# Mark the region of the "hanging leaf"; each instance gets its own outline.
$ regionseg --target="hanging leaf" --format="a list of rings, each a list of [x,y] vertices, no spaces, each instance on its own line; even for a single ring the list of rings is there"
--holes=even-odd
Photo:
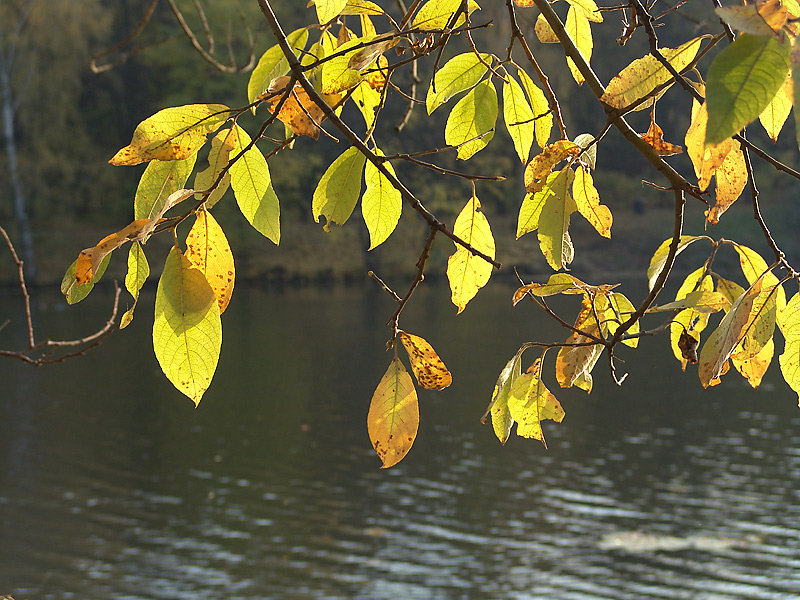
[[[507,364],[500,374],[494,388],[491,401],[487,410],[487,414],[491,413],[491,419],[494,432],[501,443],[505,444],[508,439],[514,420],[511,416],[508,405],[508,399],[513,381],[521,375],[520,351]],[[484,425],[486,415],[484,415]]]
[[[757,388],[760,384],[766,371],[771,363],[774,355],[774,343],[771,337],[760,351],[754,356],[747,357],[734,353],[731,357],[731,362],[740,374],[747,379],[752,388]]]
[[[790,67],[791,46],[788,40],[780,41],[776,37],[756,36],[741,33],[733,43],[717,55],[709,68],[707,79],[707,94],[708,122],[706,132],[706,144],[712,145],[720,142],[741,130],[746,125],[757,118],[772,100],[783,85]]]
[[[325,94],[336,94],[350,89],[358,85],[364,76],[359,70],[351,67],[351,61],[357,58],[363,44],[371,40],[360,38],[355,38],[339,46],[334,53],[334,57],[322,64],[321,72],[322,82],[321,92]]]
[[[695,173],[698,178],[698,185],[703,192],[707,189],[717,170],[722,164],[733,147],[733,140],[728,138],[716,145],[706,146],[705,142],[707,118],[707,109],[705,104],[701,105],[694,99],[692,111],[692,121],[685,137],[687,152],[693,164]]]
[[[580,11],[589,21],[596,22],[603,22],[603,17],[601,12],[594,0],[567,0],[571,7]]]
[[[375,3],[368,0],[347,0],[345,7],[339,14],[346,15],[380,15],[385,14],[385,11]]]
[[[178,161],[151,161],[145,169],[139,182],[134,199],[134,219],[151,219],[161,212],[169,197],[175,192],[184,188],[189,176],[194,168],[197,156],[194,154],[186,159]]]
[[[377,107],[380,105],[382,94],[378,91],[372,88],[368,81],[362,81],[353,91],[351,98],[358,108],[364,118],[367,130],[369,130],[373,127],[375,120]]]
[[[445,129],[445,140],[448,145],[457,146],[457,157],[462,160],[467,160],[476,153],[486,147],[493,137],[498,113],[498,102],[496,90],[491,80],[487,79],[479,83],[456,104],[448,117]]]
[[[120,322],[120,329],[124,329],[132,322],[135,307],[138,302],[140,291],[149,276],[150,272],[149,265],[144,252],[141,246],[138,242],[133,242],[130,249],[128,257],[128,268],[125,280],[125,284],[126,288],[133,298],[133,304],[123,315]]]
[[[586,63],[589,64],[592,55],[593,47],[593,42],[590,24],[588,19],[584,11],[573,6],[570,6],[565,25],[565,29],[576,46]],[[584,78],[571,58],[567,57],[567,64],[572,75],[576,82],[580,85],[584,82]]]
[[[393,35],[385,38],[375,39],[370,39],[367,46],[358,51],[351,56],[348,63],[348,68],[357,71],[361,71],[367,68],[371,65],[386,51],[399,44],[400,38]]]
[[[136,127],[130,144],[120,150],[109,162],[114,166],[133,165],[152,160],[168,161],[185,159],[196,153],[205,143],[207,135],[217,130],[229,117],[229,108],[219,104],[196,104],[164,109],[142,122]]]
[[[454,56],[448,61],[436,72],[426,97],[426,109],[429,114],[458,94],[475,86],[484,76],[488,70],[487,65],[491,64],[492,58],[490,54],[477,54],[472,51]]]
[[[209,167],[195,175],[194,189],[203,191],[207,191],[217,180],[224,169],[228,166],[231,153],[236,147],[237,143],[236,129],[231,128],[219,132],[212,140],[208,159]],[[218,185],[205,199],[205,208],[209,210],[223,197],[230,185],[231,176],[228,170]],[[198,192],[194,197],[200,201],[204,196]]]
[[[280,104],[281,107],[277,116],[279,120],[288,126],[295,135],[306,135],[318,140],[321,129],[321,124],[325,117],[323,110],[318,104],[311,99],[306,91],[299,82],[295,82],[289,95],[281,105],[282,95],[277,95],[270,101],[269,110],[274,114]],[[272,81],[269,88],[270,92],[278,92],[285,89],[292,81],[289,76],[281,76]],[[336,104],[341,96],[337,94],[321,94],[322,98],[330,105]]]
[[[626,321],[629,317],[635,313],[636,309],[627,297],[620,293],[616,292],[605,292],[595,296],[595,309],[601,322],[601,331],[606,338],[614,335],[621,324]],[[635,349],[638,345],[638,338],[633,337],[622,340],[622,343]],[[632,335],[638,334],[640,329],[638,320],[625,332]]]
[[[525,90],[531,105],[532,111],[534,115],[535,138],[538,145],[542,148],[546,147],[550,137],[553,125],[553,116],[546,98],[543,92],[532,80],[524,70],[518,68],[518,74],[522,85]]]
[[[709,321],[710,312],[701,311],[693,307],[685,308],[676,314],[673,320],[674,325],[670,327],[670,341],[674,356],[680,361],[684,372],[688,362],[694,363],[698,362],[697,349],[701,336]],[[705,267],[701,267],[687,276],[676,294],[676,301],[680,301],[686,298],[691,293],[702,293],[711,292],[714,286],[712,277],[705,273]],[[728,310],[732,302],[726,295],[719,293],[725,300],[724,310]]]
[[[153,338],[155,354],[164,373],[176,388],[198,405],[204,393],[209,386],[217,365],[222,341],[222,331],[218,303],[213,291],[200,271],[194,268],[178,247],[173,247],[166,260],[156,293]]]
[[[606,238],[611,238],[612,214],[607,205],[601,205],[599,195],[593,183],[592,177],[588,170],[582,165],[575,170],[575,177],[572,186],[572,194],[578,211],[595,229],[600,235]]]
[[[751,285],[760,278],[763,278],[765,286],[772,288],[777,286],[775,293],[777,312],[777,325],[782,326],[782,318],[785,314],[786,300],[786,296],[785,291],[777,276],[769,270],[769,267],[764,259],[756,252],[748,247],[741,244],[734,244],[734,248],[739,256],[740,267],[748,283]]]
[[[341,13],[347,4],[347,0],[313,0],[320,25],[324,25]]]
[[[370,250],[384,242],[394,231],[399,221],[402,210],[402,195],[391,183],[389,179],[371,162],[366,162],[364,173],[366,188],[361,201],[362,215],[370,235]],[[389,161],[382,163],[394,175],[393,167]],[[384,155],[376,147],[375,152],[380,156]]]
[[[452,376],[434,349],[424,338],[401,331],[400,339],[408,354],[412,369],[419,385],[424,389],[441,391],[452,383]]]
[[[569,159],[580,154],[583,150],[580,146],[569,140],[560,140],[545,147],[541,153],[533,158],[526,167],[524,174],[524,178],[526,189],[529,193],[534,193],[542,189],[543,185],[540,180],[545,177],[549,179],[549,175],[553,168],[563,160]]]
[[[366,158],[356,147],[350,147],[337,158],[328,168],[320,180],[314,192],[312,202],[312,212],[315,222],[319,222],[321,215],[327,219],[323,229],[329,232],[331,223],[343,225],[349,218],[355,208],[361,192],[361,180]]]
[[[606,88],[601,101],[614,108],[622,109],[635,102],[650,95],[656,88],[671,81],[672,75],[653,55],[649,54],[634,61],[613,78]],[[675,49],[661,48],[660,52],[679,73],[692,62],[697,54],[704,36],[692,39]],[[648,107],[648,102],[637,107],[641,109]]]
[[[460,9],[463,0],[428,0],[420,9],[417,13],[412,23],[412,27],[427,30],[442,29],[449,24],[455,12]],[[475,10],[479,8],[478,4],[472,0],[468,4],[468,9],[470,14]],[[462,13],[454,25],[456,27],[465,21]]]
[[[185,256],[193,267],[201,272],[210,286],[219,304],[219,313],[222,314],[228,306],[235,282],[235,269],[233,257],[229,244],[222,229],[211,214],[207,211],[199,211],[196,216],[195,222],[188,235],[186,241],[187,250]]]
[[[783,329],[785,340],[784,352],[779,358],[780,367],[785,380],[790,387],[797,393],[800,402],[800,294],[795,294],[788,303],[785,310],[786,320]]]
[[[641,136],[644,141],[654,149],[657,155],[662,156],[669,156],[684,152],[682,147],[663,140],[663,130],[657,124],[653,118],[647,133]]]
[[[374,449],[382,463],[382,468],[388,468],[400,462],[409,451],[417,434],[419,423],[419,411],[417,395],[411,378],[399,358],[395,357],[380,382],[372,398],[367,418],[368,433]]]
[[[512,384],[508,399],[508,406],[511,417],[517,422],[517,434],[522,437],[536,439],[542,442],[547,447],[541,426],[541,421],[548,419],[558,422],[562,421],[565,413],[559,402],[545,386],[541,379],[541,358],[537,360],[527,372],[517,377]]]
[[[707,221],[713,225],[717,224],[721,216],[740,196],[748,182],[747,169],[744,154],[738,141],[733,141],[731,149],[727,154],[723,162],[714,172],[716,179],[716,204],[706,212]]]
[[[568,266],[574,258],[574,249],[568,232],[570,216],[576,209],[575,204],[568,191],[574,179],[574,173],[568,166],[560,172],[566,175],[554,179],[553,186],[549,189],[553,192],[546,200],[539,217],[538,230],[538,237],[541,251],[550,266],[555,270],[559,270]]]
[[[718,7],[714,10],[720,18],[731,27],[753,36],[772,36],[778,34],[787,21],[788,15],[787,8],[783,6],[779,0],[762,0],[751,5],[743,6]]]
[[[453,304],[457,307],[459,314],[463,311],[467,304],[488,281],[492,272],[492,265],[459,245],[456,245],[456,252],[449,258],[446,273],[451,288]],[[453,233],[477,250],[493,259],[495,255],[495,245],[489,223],[482,211],[480,203],[477,197],[473,196],[467,203],[458,216],[453,229]]]
[[[671,238],[666,240],[661,244],[652,257],[647,271],[647,275],[649,284],[649,289],[652,290],[658,277],[666,262],[672,240]],[[677,248],[676,256],[694,242],[700,239],[709,239],[702,236],[681,236]]]
[[[534,138],[534,114],[526,99],[522,86],[508,74],[507,79],[503,86],[504,123],[511,138],[518,156],[523,164],[527,163]]]
[[[261,95],[268,91],[271,82],[278,77],[286,75],[289,70],[289,64],[280,47],[276,44],[266,51],[260,58],[256,66],[251,73],[247,88],[248,102],[252,103]],[[287,35],[287,42],[292,49],[296,57],[304,50],[308,39],[308,31],[305,27],[294,31]],[[254,112],[256,107],[252,107]]]
[[[783,85],[769,104],[759,116],[759,120],[767,133],[775,143],[785,123],[791,110],[793,102],[793,92],[794,82],[791,73],[785,80]]]
[[[249,135],[236,124],[235,127],[237,137],[234,155],[242,154],[230,167],[231,183],[240,211],[254,228],[277,245],[280,241],[280,211],[279,202],[272,185],[270,173],[267,162],[257,146],[253,144],[248,150],[244,151],[251,142]]]
[[[588,345],[593,340],[585,335],[573,332],[566,341],[567,344],[587,344],[585,345],[566,345],[559,350],[556,362],[556,379],[561,387],[571,387],[584,377],[583,381],[589,385],[582,387],[588,394],[591,390],[591,379],[583,376],[590,373],[602,353],[603,346],[599,344]],[[600,331],[589,294],[584,294],[581,311],[575,322],[575,328],[590,335],[600,338]]]
[[[81,284],[78,283],[75,270],[77,263],[77,259],[69,266],[62,280],[60,288],[66,299],[67,303],[71,305],[79,302],[85,298],[91,291],[97,281],[101,278],[105,271],[110,260],[111,254],[107,254],[96,271],[92,280],[87,283]]]
[[[543,14],[540,13],[537,18],[534,29],[535,34],[541,43],[559,43],[559,39],[546,19]]]

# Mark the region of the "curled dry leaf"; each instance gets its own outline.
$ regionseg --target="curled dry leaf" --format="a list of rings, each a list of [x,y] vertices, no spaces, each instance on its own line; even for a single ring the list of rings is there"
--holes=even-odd
[[[689,363],[694,364],[698,362],[697,348],[699,340],[685,331],[679,336],[678,346],[684,359],[688,361]]]
[[[651,122],[648,132],[641,136],[644,141],[654,149],[659,156],[669,156],[684,152],[682,147],[663,140],[663,130],[657,124],[653,118]]]
[[[539,180],[545,177],[552,171],[553,167],[563,160],[579,155],[583,150],[580,146],[569,140],[560,140],[552,144],[547,145],[540,154],[534,157],[528,164],[525,169],[524,178],[526,189],[529,193],[534,193],[540,190],[543,185]]]
[[[431,345],[422,337],[400,331],[401,342],[408,353],[411,364],[412,370],[420,386],[425,389],[441,391],[452,383],[452,375]]]
[[[297,135],[307,135],[317,140],[320,132],[320,125],[325,116],[322,110],[315,102],[311,100],[307,93],[300,83],[296,82],[280,109],[277,118],[285,124]],[[290,76],[280,76],[271,81],[267,93],[271,95],[284,90],[292,80]],[[276,95],[270,101],[269,110],[274,113],[283,95]],[[323,95],[323,99],[328,103],[336,104],[340,98],[339,94]]]

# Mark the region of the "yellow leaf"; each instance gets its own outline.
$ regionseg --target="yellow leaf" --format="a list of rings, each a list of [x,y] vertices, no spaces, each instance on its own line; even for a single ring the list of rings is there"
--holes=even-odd
[[[539,297],[545,297],[561,293],[568,294],[581,294],[592,289],[598,289],[593,286],[586,284],[572,275],[565,273],[557,273],[550,276],[547,284],[533,283],[521,287],[516,290],[512,298],[513,305],[515,305],[520,301],[529,293]]]
[[[458,101],[449,114],[445,128],[445,140],[448,145],[457,146],[457,158],[461,160],[467,160],[476,153],[486,147],[493,137],[499,109],[496,89],[490,79],[484,79],[475,86],[462,98]]]
[[[685,332],[699,342],[701,333],[707,325],[710,316],[710,312],[700,312],[695,307],[683,309],[673,318],[673,322],[681,325],[670,327],[670,341],[674,356],[681,362],[682,368],[685,371],[688,362],[679,344],[681,335]],[[680,301],[693,292],[708,292],[713,290],[713,278],[707,274],[700,280],[705,271],[705,267],[701,267],[687,276],[676,294],[676,301]],[[727,307],[732,303],[726,297]]]
[[[767,133],[773,141],[777,141],[778,136],[791,110],[793,102],[793,91],[794,83],[790,72],[782,87],[767,107],[758,118]]]
[[[366,159],[364,155],[356,147],[352,146],[335,159],[325,172],[318,183],[312,198],[312,212],[315,222],[319,222],[321,216],[327,218],[324,227],[326,231],[330,231],[330,225],[334,223],[341,226],[347,221],[355,208],[361,192],[361,181]]]
[[[593,183],[592,177],[588,170],[582,165],[576,169],[572,189],[573,197],[578,211],[597,231],[600,235],[607,238],[611,238],[612,214],[607,205],[601,205],[599,195]]]
[[[509,74],[508,79],[503,86],[503,112],[506,128],[511,138],[518,156],[523,164],[527,162],[534,139],[534,115],[530,106],[525,98],[525,94],[521,85]]]
[[[774,343],[771,337],[761,350],[754,356],[747,358],[743,358],[736,354],[731,356],[731,361],[734,366],[748,381],[752,388],[757,388],[760,384],[762,379],[772,360],[774,353]]]
[[[570,221],[570,216],[576,209],[575,204],[568,191],[575,175],[570,167],[565,167],[554,180],[550,188],[552,193],[546,200],[539,217],[538,230],[538,237],[541,251],[550,266],[555,270],[559,270],[569,265],[574,257],[574,250],[568,230]]]
[[[733,147],[733,140],[729,138],[715,145],[706,147],[705,142],[706,127],[708,118],[706,104],[701,105],[695,100],[693,104],[692,121],[685,137],[687,152],[693,164],[701,191],[707,189],[711,179],[715,175],[717,168],[721,166],[726,157]]]
[[[92,281],[100,266],[107,255],[127,242],[144,241],[151,235],[159,223],[164,213],[193,194],[194,190],[181,189],[171,194],[159,211],[151,218],[137,219],[121,230],[105,237],[94,247],[82,250],[75,265],[75,274],[78,285],[82,285]]]
[[[578,382],[580,377],[590,373],[602,353],[603,346],[596,344],[592,345],[583,345],[565,346],[561,348],[557,356],[556,365],[556,379],[561,387],[570,387]],[[600,337],[600,330],[592,306],[592,302],[588,294],[585,294],[582,303],[582,309],[575,323],[576,328],[595,337]],[[567,340],[567,344],[584,344],[592,341],[590,337],[573,332]]]
[[[594,22],[603,22],[603,18],[602,14],[594,0],[566,0],[574,9],[579,9],[588,20]]]
[[[540,377],[541,360],[537,359],[527,372],[519,376],[513,381],[508,398],[508,406],[511,417],[517,422],[517,436],[536,439],[546,445],[540,422],[547,419],[561,422],[565,413],[559,402],[545,386]]]
[[[542,90],[538,87],[524,70],[518,68],[518,74],[523,87],[529,99],[534,116],[535,138],[538,145],[542,148],[546,147],[550,137],[553,125],[553,115],[549,108],[549,104]]]
[[[419,423],[419,411],[417,395],[411,378],[399,358],[395,357],[380,382],[372,398],[367,418],[368,433],[374,449],[382,462],[382,468],[388,468],[400,462],[409,451],[417,434]]]
[[[442,391],[452,383],[452,376],[433,348],[424,338],[401,331],[400,336],[401,341],[409,356],[413,372],[419,384],[423,389]]]
[[[538,39],[542,43],[558,43],[559,41],[555,33],[545,18],[543,14],[540,13],[537,18],[534,29]]]
[[[382,96],[380,92],[372,88],[368,81],[363,81],[354,89],[351,96],[356,105],[364,118],[367,130],[373,127],[376,114],[375,109],[379,106]]]
[[[193,155],[183,160],[175,161],[153,161],[149,162],[140,179],[134,198],[134,219],[151,219],[161,211],[171,194],[185,187],[186,182],[195,166],[197,155]]]
[[[196,153],[204,144],[208,134],[217,130],[229,117],[229,107],[219,104],[196,104],[164,109],[142,122],[136,127],[130,144],[120,150],[109,162],[116,166],[133,165],[152,160],[168,161],[185,159]]]
[[[642,58],[635,60],[612,79],[600,100],[615,108],[622,109],[638,100],[648,96],[658,87],[671,81],[672,75],[653,55],[649,54]],[[660,51],[670,64],[679,72],[690,64],[698,52],[703,36],[692,39],[676,49],[662,48]]]
[[[488,281],[492,272],[492,265],[459,245],[456,245],[456,251],[449,259],[446,273],[450,284],[452,295],[452,301],[458,309],[458,313],[462,312],[467,304]],[[457,218],[453,229],[453,233],[479,251],[494,259],[495,255],[495,244],[489,223],[482,211],[480,203],[477,197],[473,196],[467,203]]]
[[[593,47],[593,42],[590,24],[583,10],[577,9],[573,6],[570,6],[567,16],[565,28],[570,37],[573,41],[587,64],[589,63],[592,55]],[[571,58],[567,57],[567,63],[571,73],[576,82],[580,85],[584,82],[584,78]]]
[[[208,159],[209,167],[195,175],[194,188],[201,191],[207,191],[216,182],[223,170],[228,166],[231,153],[235,148],[237,143],[236,130],[233,128],[220,131],[212,140]],[[222,197],[229,187],[231,178],[230,171],[227,171],[220,182],[214,190],[206,196],[205,203],[206,209],[211,209]],[[194,197],[199,200],[203,197],[198,192]]]
[[[224,312],[230,300],[234,285],[235,277],[235,269],[233,257],[229,244],[222,229],[211,214],[207,211],[198,211],[195,222],[186,239],[187,250],[185,255],[193,267],[201,272],[211,287],[218,301],[220,315]]]
[[[721,215],[738,199],[747,184],[748,179],[745,158],[739,142],[733,141],[731,149],[720,166],[714,172],[716,179],[716,204],[706,212],[707,221],[713,225],[717,224]]]
[[[347,0],[314,0],[315,7],[319,23],[323,25],[341,13],[347,4]]]
[[[366,188],[361,201],[362,215],[370,235],[370,250],[384,242],[394,231],[399,221],[402,211],[402,195],[392,184],[388,178],[371,162],[366,162],[364,170],[364,177]],[[393,166],[388,161],[383,163],[390,173],[394,174]],[[375,153],[382,156],[382,152],[376,148]]]
[[[595,296],[595,310],[601,322],[601,331],[606,336],[612,336],[617,330],[621,324],[625,321],[635,312],[635,308],[627,297],[620,293],[616,292],[605,291]],[[638,345],[638,338],[634,337],[633,338],[625,339],[621,342],[629,347],[636,348]],[[635,322],[625,333],[635,334],[639,333],[639,323]]]
[[[545,147],[541,153],[533,158],[528,164],[525,169],[524,178],[526,189],[529,193],[534,193],[540,190],[542,186],[539,180],[547,176],[552,171],[553,167],[563,160],[576,156],[584,150],[580,146],[569,140],[560,140]]]
[[[659,275],[666,263],[672,238],[666,240],[661,244],[652,257],[647,271],[647,275],[649,284],[649,289],[652,290]],[[676,255],[680,254],[683,250],[691,244],[700,239],[707,239],[700,236],[681,236],[678,245]]]
[[[415,28],[430,30],[435,29],[442,29],[450,23],[453,15],[461,6],[463,0],[429,0],[419,9],[411,25]],[[479,7],[476,2],[470,0],[468,7],[470,14]],[[463,13],[453,25],[457,26],[464,22]]]
[[[155,354],[164,373],[176,388],[198,404],[209,386],[217,365],[222,341],[222,331],[218,303],[213,291],[201,272],[194,268],[178,247],[173,247],[166,260],[156,293],[153,338]]]
[[[308,94],[299,82],[295,82],[291,91],[278,112],[277,118],[289,127],[295,135],[306,135],[318,140],[321,129],[320,125],[325,117],[323,111],[315,102],[311,100]],[[290,76],[281,76],[274,79],[269,85],[268,92],[275,93],[285,89],[291,81]],[[279,94],[270,99],[269,110],[274,114],[284,94]],[[326,94],[322,97],[330,104],[335,104],[341,96],[337,94]]]
[[[492,427],[501,444],[505,444],[508,439],[514,420],[511,416],[508,405],[508,401],[512,383],[521,373],[520,351],[509,361],[501,372],[495,385],[487,413],[491,413]]]
[[[734,248],[739,256],[740,266],[745,277],[748,283],[752,285],[755,281],[762,277],[764,281],[765,286],[771,288],[778,285],[775,294],[777,313],[777,325],[782,328],[783,317],[786,315],[786,296],[785,291],[777,276],[769,270],[765,260],[756,252],[748,247],[741,244],[734,244]]]
[[[800,294],[795,294],[788,303],[785,310],[786,320],[783,330],[785,341],[784,351],[779,358],[780,365],[784,378],[791,388],[797,393],[800,399]]]

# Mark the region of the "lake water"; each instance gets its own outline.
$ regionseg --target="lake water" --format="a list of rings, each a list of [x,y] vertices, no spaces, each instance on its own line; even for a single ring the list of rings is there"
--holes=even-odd
[[[420,392],[422,427],[410,455],[396,467],[382,471],[367,438],[365,420],[370,397],[389,362],[384,323],[393,310],[392,300],[371,288],[302,289],[281,292],[239,288],[225,317],[223,353],[214,383],[197,410],[162,377],[149,343],[153,297],[143,298],[133,324],[86,357],[38,370],[3,359],[0,373],[0,592],[20,600],[259,599],[554,599],[558,600],[621,599],[784,599],[800,597],[800,409],[774,363],[760,390],[753,392],[733,372],[715,389],[702,391],[695,372],[682,374],[663,336],[643,341],[644,353],[624,352],[631,374],[621,389],[611,383],[601,361],[595,371],[595,391],[558,390],[550,374],[545,379],[568,413],[562,424],[544,424],[549,447],[513,436],[504,448],[480,421],[499,371],[523,340],[566,338],[567,332],[546,321],[529,306],[510,307],[511,288],[496,284],[483,291],[458,318],[443,287],[423,286],[400,325],[430,340],[454,374],[454,385],[442,392]],[[86,306],[64,308],[54,299],[40,311],[40,330],[52,335],[84,334],[103,323],[108,291],[97,290]],[[1,298],[3,313],[14,315],[15,298]],[[3,347],[17,324],[2,333]]]

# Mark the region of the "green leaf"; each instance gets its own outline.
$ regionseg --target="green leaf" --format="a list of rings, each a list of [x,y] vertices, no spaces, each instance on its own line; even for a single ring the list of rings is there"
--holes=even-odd
[[[576,210],[575,204],[570,195],[568,190],[574,179],[574,174],[571,168],[565,167],[553,181],[553,185],[549,188],[552,193],[546,200],[539,218],[538,235],[541,250],[549,265],[555,270],[559,270],[569,265],[574,257],[574,249],[568,231],[571,213]]]
[[[431,85],[428,90],[426,98],[426,106],[428,115],[456,95],[471,88],[477,84],[488,71],[487,64],[491,64],[492,58],[490,54],[483,54],[479,56],[472,52],[457,55],[449,60],[445,65],[436,72]]]
[[[108,253],[101,262],[91,281],[83,284],[78,284],[75,272],[75,268],[77,263],[77,259],[69,266],[62,280],[60,288],[65,297],[68,304],[75,304],[81,301],[90,293],[94,286],[104,273],[110,261],[111,253]]]
[[[496,90],[491,80],[485,80],[479,83],[454,106],[447,120],[445,131],[445,140],[448,145],[458,146],[457,159],[466,160],[487,146],[494,134],[494,129],[498,114],[498,102]]]
[[[402,195],[391,183],[389,179],[370,162],[366,162],[364,176],[366,187],[361,203],[362,215],[370,235],[370,250],[379,245],[389,237],[396,227],[402,213]],[[382,164],[394,175],[393,166],[387,161]],[[380,150],[376,149],[376,153],[382,157]]]
[[[669,249],[672,242],[672,238],[666,240],[661,244],[652,257],[647,271],[647,275],[649,284],[649,289],[652,290],[658,277],[666,262],[669,253]],[[676,256],[693,243],[700,239],[708,239],[702,236],[681,236],[678,245]]]
[[[134,202],[134,219],[152,218],[161,211],[170,195],[178,190],[183,189],[189,176],[194,168],[197,156],[194,154],[184,160],[176,161],[151,161],[144,170],[136,191]]]
[[[706,88],[708,112],[708,121],[706,129],[706,146],[717,144],[741,130],[746,125],[757,118],[770,103],[783,84],[790,66],[791,47],[788,38],[780,42],[775,36],[755,36],[741,33],[734,42],[717,55],[709,68]]]
[[[218,304],[213,291],[200,271],[192,267],[188,260],[177,247],[173,247],[166,260],[156,293],[153,338],[155,354],[164,373],[173,385],[197,405],[209,386],[217,365],[222,341],[222,330]]]
[[[196,153],[205,143],[207,135],[215,131],[227,121],[230,112],[228,107],[220,104],[195,104],[164,109],[142,122],[136,127],[130,144],[120,150],[109,162],[114,166],[133,165],[152,160],[172,161],[185,159]]]
[[[783,331],[785,338],[785,345],[783,354],[780,355],[779,360],[780,366],[785,380],[794,391],[798,393],[799,402],[800,404],[800,294],[795,294],[788,303],[785,312],[787,316]]]
[[[527,163],[534,138],[534,114],[526,99],[522,86],[507,73],[507,80],[503,86],[503,98],[504,120],[507,130],[512,140],[518,156],[523,164]]]
[[[315,222],[319,222],[321,216],[326,217],[325,230],[330,232],[330,224],[335,223],[341,226],[347,221],[355,208],[361,192],[361,179],[366,159],[364,155],[355,147],[350,147],[331,164],[321,178],[314,192],[312,202],[312,212]]]
[[[543,92],[533,81],[524,70],[518,68],[518,72],[522,86],[525,90],[531,105],[532,110],[536,119],[534,123],[535,129],[535,138],[538,145],[543,149],[547,146],[553,126],[553,116],[550,110],[549,104]]]
[[[567,172],[569,169],[565,168],[557,172],[547,174],[547,180],[542,189],[532,194],[530,193],[526,194],[519,212],[516,237],[518,238],[525,234],[538,229],[542,210],[547,200],[563,188],[566,189],[567,184],[566,181],[569,176]]]
[[[320,25],[323,25],[337,16],[341,13],[347,4],[347,0],[314,0],[317,15]]]
[[[634,61],[626,67],[615,77],[609,83],[602,97],[601,101],[615,108],[622,109],[640,99],[648,96],[658,87],[672,80],[672,75],[653,55],[649,54]],[[660,52],[675,69],[679,72],[689,65],[697,54],[704,36],[692,39],[676,49],[661,48]],[[646,108],[650,103],[644,103],[638,108]]]
[[[266,92],[271,81],[277,77],[284,75],[289,71],[289,64],[280,47],[276,45],[266,51],[260,58],[256,66],[251,73],[247,88],[248,102],[253,103],[258,96]],[[299,56],[301,51],[305,48],[308,38],[308,31],[305,27],[289,33],[286,40],[294,52],[295,56]]]
[[[417,394],[412,379],[399,358],[395,357],[390,364],[374,393],[370,405],[367,418],[368,433],[374,449],[382,463],[382,468],[388,468],[400,462],[410,450],[417,434],[419,423],[419,411]]]
[[[451,288],[453,304],[458,308],[458,313],[462,312],[468,303],[488,281],[491,275],[493,266],[482,258],[474,255],[462,246],[457,244],[455,253],[449,257],[446,273]],[[481,205],[477,197],[473,196],[467,203],[456,219],[452,232],[457,236],[477,250],[494,259],[495,255],[495,244],[489,223],[481,209]]]
[[[240,211],[254,228],[277,245],[280,241],[280,212],[279,201],[274,191],[267,162],[258,147],[254,145],[240,156],[230,167],[231,183]],[[234,157],[240,154],[251,142],[249,135],[239,126],[235,125],[237,139]]]
[[[133,242],[130,248],[128,259],[128,270],[125,279],[125,284],[126,288],[133,298],[133,304],[123,315],[120,322],[120,329],[123,329],[129,325],[133,319],[133,313],[139,298],[140,291],[149,276],[150,272],[149,265],[143,249],[138,242]]]

